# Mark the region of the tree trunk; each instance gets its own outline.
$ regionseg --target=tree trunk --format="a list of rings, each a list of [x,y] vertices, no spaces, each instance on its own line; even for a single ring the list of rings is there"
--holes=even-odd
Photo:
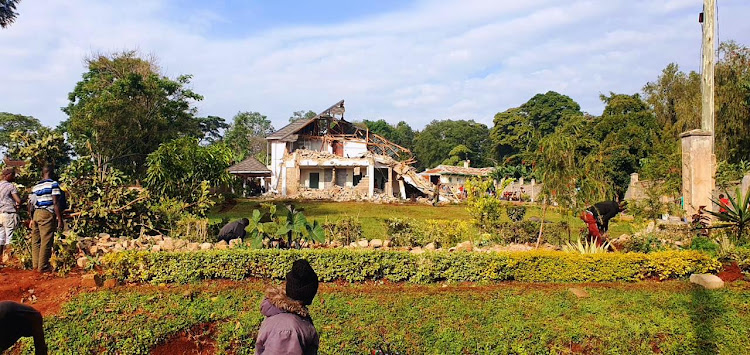
[[[540,224],[540,228],[538,238],[536,243],[536,247],[538,250],[542,237],[543,233],[543,229],[545,221],[547,206],[548,208],[546,197],[543,201],[543,205],[542,216]]]

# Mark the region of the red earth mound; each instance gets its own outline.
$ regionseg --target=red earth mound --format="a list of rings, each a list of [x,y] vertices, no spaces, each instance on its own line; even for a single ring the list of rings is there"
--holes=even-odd
[[[5,267],[0,270],[0,300],[10,300],[27,304],[35,308],[41,312],[43,316],[47,316],[56,313],[60,308],[63,303],[82,290],[81,285],[81,279],[79,274],[73,273],[65,277],[58,277],[52,274],[43,274],[33,271]]]
[[[744,276],[742,272],[737,263],[733,263],[724,267],[724,270],[717,275],[720,278],[725,282],[731,282],[739,280],[743,280]]]

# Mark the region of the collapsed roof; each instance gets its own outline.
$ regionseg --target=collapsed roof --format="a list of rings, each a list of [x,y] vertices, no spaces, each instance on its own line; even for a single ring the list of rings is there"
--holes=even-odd
[[[291,123],[268,136],[267,140],[276,140],[288,142],[294,142],[301,138],[323,139],[325,141],[330,141],[344,139],[366,142],[368,151],[374,154],[387,156],[401,161],[414,162],[411,151],[382,137],[345,120],[344,116],[345,110],[343,99],[332,106],[309,119],[302,119]]]

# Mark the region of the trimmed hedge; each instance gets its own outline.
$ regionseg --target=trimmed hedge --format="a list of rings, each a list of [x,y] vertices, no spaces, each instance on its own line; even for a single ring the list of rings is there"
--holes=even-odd
[[[124,281],[160,283],[185,283],[209,279],[242,279],[248,277],[283,279],[295,260],[305,258],[312,264],[322,282],[341,280],[352,282],[383,279],[395,282],[429,283],[442,281],[455,282],[487,282],[512,280],[530,282],[592,282],[635,281],[654,277],[662,280],[685,277],[691,274],[717,271],[721,265],[716,259],[696,251],[671,251],[647,254],[631,253],[578,254],[552,251],[508,252],[504,253],[432,252],[413,254],[403,251],[366,251],[342,249],[293,250],[260,250],[239,249],[235,250],[188,252],[125,252],[108,254],[101,261],[108,276]]]

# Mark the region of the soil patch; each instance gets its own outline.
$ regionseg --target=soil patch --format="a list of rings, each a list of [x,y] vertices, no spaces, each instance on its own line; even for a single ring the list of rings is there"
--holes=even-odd
[[[8,267],[0,269],[0,300],[9,300],[26,304],[31,306],[41,312],[43,316],[52,315],[59,311],[61,305],[75,295],[82,291],[80,274],[74,272],[65,277],[59,277],[53,274],[41,274],[35,271],[17,269]]]
[[[215,323],[204,323],[195,326],[188,330],[181,332],[171,339],[153,349],[151,355],[166,355],[189,354],[215,354],[216,350],[215,345]]]
[[[725,265],[724,270],[717,275],[720,278],[725,282],[731,282],[739,280],[743,280],[744,276],[742,272],[737,263],[733,263],[730,265]]]

